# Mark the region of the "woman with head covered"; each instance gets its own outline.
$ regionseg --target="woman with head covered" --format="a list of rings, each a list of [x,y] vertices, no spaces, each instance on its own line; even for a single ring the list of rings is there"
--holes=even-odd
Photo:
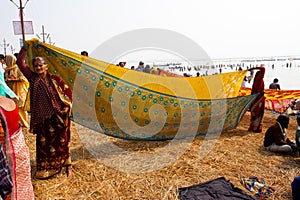
[[[29,126],[27,114],[27,111],[24,110],[25,103],[28,91],[29,83],[16,64],[16,58],[13,54],[8,54],[6,57],[6,64],[7,66],[5,70],[5,80],[7,84],[14,92],[19,98],[20,99],[16,102],[18,106],[19,110],[20,119],[21,125],[28,128]]]
[[[257,69],[260,71],[257,71],[254,78],[254,82],[253,82],[251,94],[256,94],[258,95],[252,103],[250,107],[251,114],[250,125],[248,131],[251,131],[257,133],[261,133],[262,131],[262,122],[264,114],[265,105],[264,88],[264,78],[265,70],[264,66],[259,66],[261,67],[252,68],[248,70],[253,70]]]
[[[25,60],[27,49],[23,47],[18,56],[17,64],[24,75],[28,80],[30,84],[30,107],[31,115],[30,128],[33,133],[36,134],[36,154],[37,170],[35,176],[38,179],[47,179],[60,172],[65,165],[67,176],[69,173],[69,166],[71,166],[71,161],[69,148],[70,136],[70,116],[71,108],[72,92],[59,76],[53,75],[48,72],[48,65],[42,57],[36,57],[32,59],[33,71],[25,64]]]

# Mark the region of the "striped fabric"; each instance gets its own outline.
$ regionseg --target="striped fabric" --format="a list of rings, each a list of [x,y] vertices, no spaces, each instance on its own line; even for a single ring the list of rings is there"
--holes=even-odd
[[[11,137],[12,144],[13,148],[13,152],[15,159],[15,176],[17,192],[17,199],[20,200],[33,200],[34,198],[33,188],[31,180],[31,175],[30,158],[29,149],[25,143],[25,140],[21,128],[18,132]]]

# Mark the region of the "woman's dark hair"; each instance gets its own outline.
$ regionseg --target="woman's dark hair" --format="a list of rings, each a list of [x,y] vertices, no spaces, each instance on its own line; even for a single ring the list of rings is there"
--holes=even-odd
[[[40,61],[44,64],[47,64],[44,58],[42,57],[36,57],[32,59],[32,65],[34,66],[35,61],[39,60]]]
[[[285,122],[289,122],[289,116],[285,114],[282,114],[278,116],[277,121],[278,122],[280,123]]]

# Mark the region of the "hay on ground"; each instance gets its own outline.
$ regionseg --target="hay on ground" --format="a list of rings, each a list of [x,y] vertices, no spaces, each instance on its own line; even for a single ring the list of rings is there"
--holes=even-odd
[[[198,136],[189,147],[185,148],[186,143],[179,143],[172,145],[168,142],[152,142],[128,141],[104,136],[106,141],[102,144],[101,149],[106,149],[108,152],[98,153],[104,160],[94,158],[81,142],[78,132],[83,135],[96,133],[84,133],[89,131],[72,123],[71,153],[73,164],[73,176],[67,179],[65,171],[48,180],[35,180],[33,176],[35,169],[35,136],[24,129],[24,133],[31,155],[32,177],[36,199],[151,199],[178,199],[178,188],[185,187],[205,182],[220,177],[224,177],[229,180],[237,187],[242,188],[247,194],[254,195],[241,186],[240,180],[244,177],[248,178],[255,176],[265,179],[265,184],[272,187],[276,190],[268,199],[292,199],[291,183],[295,177],[299,175],[299,161],[293,157],[265,151],[262,147],[264,133],[268,127],[275,122],[277,115],[267,111],[264,118],[262,134],[247,132],[250,113],[246,113],[239,125],[236,129],[224,132],[219,137],[210,151],[203,158],[199,158],[200,153],[210,146],[205,146],[207,138]],[[296,120],[291,118],[288,130],[288,137],[294,139],[297,126]],[[111,143],[129,154],[117,154],[109,151]],[[154,159],[149,161],[149,157],[142,161],[142,165],[135,160],[142,159],[143,152],[146,155],[151,154]],[[176,149],[187,148],[182,155],[173,155]],[[155,156],[157,151],[167,146],[171,147],[165,152],[161,152],[160,156]],[[167,158],[178,156],[173,162]],[[151,171],[154,167],[158,170]],[[140,171],[142,173],[130,173]],[[117,169],[126,169],[122,171]]]

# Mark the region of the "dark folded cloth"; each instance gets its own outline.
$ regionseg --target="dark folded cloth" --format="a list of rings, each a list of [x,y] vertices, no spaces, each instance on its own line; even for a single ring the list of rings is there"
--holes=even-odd
[[[225,179],[224,177],[221,177],[207,182],[196,185],[191,186],[182,188],[179,188],[179,196],[180,200],[255,200],[257,199],[247,194],[242,190],[234,186],[230,181]]]

